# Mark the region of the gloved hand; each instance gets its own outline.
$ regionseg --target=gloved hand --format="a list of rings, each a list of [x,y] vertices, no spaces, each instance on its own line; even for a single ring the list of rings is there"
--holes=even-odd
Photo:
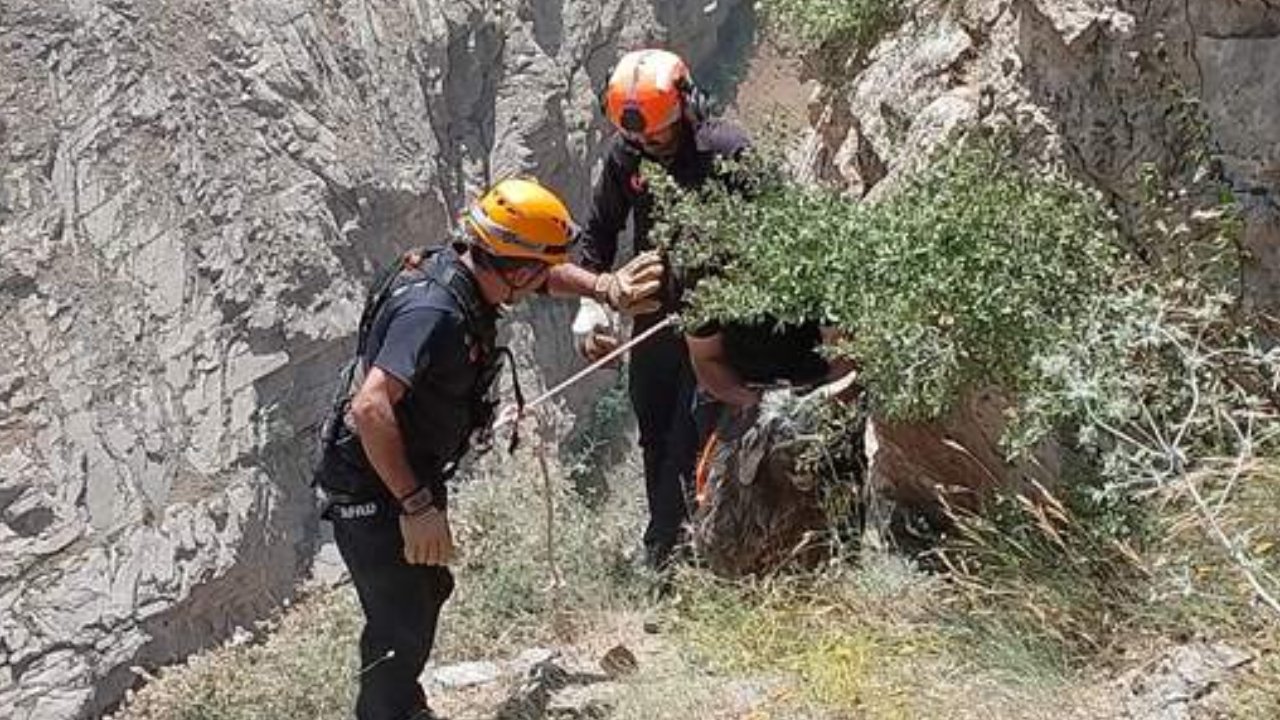
[[[609,311],[597,302],[589,298],[582,298],[572,326],[576,348],[583,357],[592,362],[606,355],[619,345],[620,340],[614,328],[613,319]]]
[[[447,511],[433,508],[414,515],[402,514],[399,519],[404,545],[404,557],[409,564],[446,566],[451,562],[454,554],[454,546]]]
[[[580,353],[589,361],[593,362],[607,355],[619,346],[620,340],[609,328],[602,326],[595,326],[584,336],[579,348]]]
[[[658,294],[665,269],[658,252],[649,251],[640,254],[613,273],[604,273],[598,276],[593,291],[595,299],[628,316],[644,314],[656,311],[662,305]]]

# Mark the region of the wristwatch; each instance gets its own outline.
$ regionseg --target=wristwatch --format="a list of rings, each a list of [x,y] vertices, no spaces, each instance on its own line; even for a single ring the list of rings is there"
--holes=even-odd
[[[429,487],[424,485],[399,500],[402,514],[410,516],[418,516],[437,509],[434,505],[435,498]]]

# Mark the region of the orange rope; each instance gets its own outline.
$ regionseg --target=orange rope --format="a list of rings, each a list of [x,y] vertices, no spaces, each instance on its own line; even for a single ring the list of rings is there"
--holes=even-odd
[[[719,444],[718,431],[713,431],[703,448],[700,454],[695,473],[695,497],[698,508],[704,508],[709,497],[708,490],[711,468],[715,452]]]

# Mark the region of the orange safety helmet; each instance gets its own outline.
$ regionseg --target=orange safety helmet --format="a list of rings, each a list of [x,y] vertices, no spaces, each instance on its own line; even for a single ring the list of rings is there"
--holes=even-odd
[[[462,219],[472,232],[475,244],[496,257],[520,260],[537,260],[552,266],[566,262],[569,249],[577,237],[577,229],[566,206],[553,192],[531,179],[514,178],[500,181],[471,206]]]
[[[684,61],[674,53],[659,49],[644,49],[629,52],[620,59],[612,72],[601,99],[604,112],[613,125],[623,132],[636,137],[650,136],[680,119],[693,88],[691,75]]]

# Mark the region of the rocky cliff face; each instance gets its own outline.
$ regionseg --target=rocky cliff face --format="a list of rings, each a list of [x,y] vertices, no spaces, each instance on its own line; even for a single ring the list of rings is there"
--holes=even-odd
[[[307,486],[312,430],[330,391],[331,373],[348,351],[364,282],[397,249],[435,241],[475,189],[510,172],[535,173],[582,208],[600,134],[593,93],[620,49],[664,37],[700,65],[715,61],[718,32],[738,3],[525,0],[513,2],[235,0],[59,2],[10,0],[0,12],[0,153],[0,575],[0,716],[17,719],[89,716],[112,704],[134,680],[129,667],[176,659],[258,616],[287,597],[309,559],[318,531]],[[537,357],[545,371],[558,374],[569,364],[566,305],[545,304],[520,316],[538,334]]]
[[[1130,221],[1143,207],[1144,181],[1155,175],[1176,181],[1194,176],[1197,164],[1220,172],[1239,200],[1244,214],[1247,300],[1259,311],[1280,312],[1280,62],[1280,2],[1269,0],[981,0],[955,3],[924,2],[916,4],[910,21],[879,42],[846,82],[826,84],[815,96],[809,108],[813,128],[800,160],[808,178],[842,186],[852,195],[873,200],[889,193],[957,130],[979,124],[1016,126],[1038,159],[1064,163],[1108,200],[1122,222]],[[992,440],[1000,435],[1001,413],[980,401],[937,426],[877,430],[872,443],[884,456],[871,459],[872,484],[910,488],[989,485],[993,470],[1004,483],[1036,476],[1019,468],[992,462],[959,473],[939,469],[997,455]],[[969,438],[966,457],[956,447],[956,439]],[[913,457],[911,466],[892,460]],[[1178,242],[1172,233],[1162,242]]]
[[[1272,0],[975,0],[967,3],[921,3],[911,21],[879,43],[847,84],[825,86],[810,108],[815,130],[806,149],[805,168],[811,177],[844,185],[855,195],[876,198],[890,190],[956,129],[979,123],[1014,123],[1039,139],[1045,157],[1064,161],[1108,198],[1123,218],[1141,204],[1144,172],[1174,177],[1200,153],[1214,157],[1245,208],[1253,302],[1271,312],[1280,307],[1280,259],[1277,255],[1280,197],[1280,68],[1280,4]]]

